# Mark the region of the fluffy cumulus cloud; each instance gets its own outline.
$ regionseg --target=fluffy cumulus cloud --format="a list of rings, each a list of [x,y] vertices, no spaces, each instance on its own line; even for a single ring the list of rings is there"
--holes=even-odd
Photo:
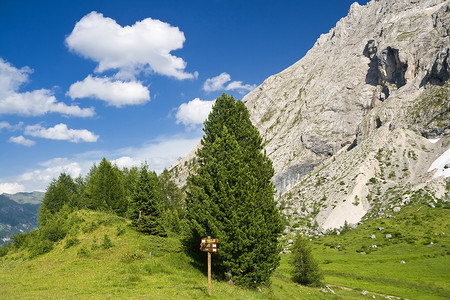
[[[176,114],[177,124],[182,123],[186,126],[191,127],[198,125],[203,123],[210,113],[215,100],[210,101],[200,100],[198,97],[186,103],[181,104],[178,109]]]
[[[61,123],[49,128],[45,128],[38,124],[36,125],[31,125],[26,127],[24,132],[26,135],[48,139],[57,140],[64,140],[77,143],[80,142],[95,142],[98,140],[98,136],[89,131],[85,129],[79,129],[81,130],[73,129],[69,129],[66,124]]]
[[[90,97],[105,101],[110,105],[118,107],[129,105],[133,105],[144,104],[150,100],[150,93],[147,87],[143,86],[140,82],[134,81],[127,82],[104,77],[102,78],[89,76],[82,81],[79,81],[71,85],[67,94],[73,99]]]
[[[244,92],[253,90],[257,85],[244,84],[240,81],[231,81],[231,77],[228,73],[224,72],[219,75],[215,77],[210,78],[205,81],[203,86],[203,90],[208,92],[224,90],[237,90],[242,93]]]
[[[64,158],[56,158],[58,159],[53,159],[47,162],[43,163],[41,168],[30,171],[20,175],[16,179],[19,184],[24,186],[26,191],[32,191],[36,190],[40,191],[44,191],[53,178],[58,178],[61,173],[65,173],[69,175],[73,178],[75,178],[81,175],[82,169],[78,162],[71,162]]]
[[[123,27],[114,20],[94,11],[82,18],[75,26],[72,32],[65,40],[68,48],[81,56],[92,60],[98,63],[96,72],[103,72],[109,70],[118,70],[117,78],[132,78],[141,71],[150,71],[182,80],[196,77],[198,75],[185,72],[186,63],[182,58],[174,56],[169,52],[182,48],[185,40],[184,33],[180,31],[178,27],[174,27],[167,23],[147,18],[132,25]]]
[[[69,106],[62,102],[57,101],[52,91],[46,89],[42,89],[24,92],[19,92],[19,87],[29,80],[29,74],[33,72],[30,68],[26,67],[18,69],[9,63],[0,58],[0,114],[15,114],[27,116],[36,116],[43,115],[47,113],[59,113],[72,116],[85,117],[94,116],[94,108],[83,108],[73,105]]]
[[[139,167],[141,166],[142,162],[139,160],[134,159],[128,156],[124,156],[122,157],[121,157],[112,161],[112,163],[116,165],[120,168],[124,168]]]
[[[22,145],[29,147],[35,145],[35,142],[32,140],[26,138],[21,135],[21,136],[14,137],[10,137],[9,141],[13,143],[19,144]]]
[[[24,185],[16,183],[0,183],[0,194],[6,193],[9,194],[14,194],[18,192],[24,191],[25,187]]]

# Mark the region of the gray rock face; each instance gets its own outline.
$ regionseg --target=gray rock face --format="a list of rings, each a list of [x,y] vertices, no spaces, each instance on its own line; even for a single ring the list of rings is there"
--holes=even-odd
[[[377,106],[400,93],[412,95],[426,85],[443,85],[449,79],[449,1],[440,0],[408,1],[404,0],[394,1],[372,1],[365,6],[361,6],[355,3],[351,6],[348,16],[340,20],[330,32],[321,36],[311,50],[297,63],[278,74],[271,76],[258,87],[243,98],[251,114],[252,121],[258,128],[267,144],[266,150],[274,164],[277,188],[283,191],[286,186],[295,184],[305,173],[301,170],[296,171],[292,166],[303,165],[307,162],[312,166],[318,164],[333,155],[342,148],[353,143],[357,137],[359,142],[368,136],[370,132],[386,124],[392,123],[391,129],[395,128],[396,122],[389,122],[398,116],[395,112],[401,109],[379,111],[363,123],[363,119]],[[445,130],[430,129],[424,131],[423,135],[440,136]],[[398,124],[405,125],[404,117]],[[436,111],[430,114],[436,117]],[[431,116],[422,122],[429,121]]]
[[[450,142],[450,36],[450,2],[446,0],[373,0],[363,7],[355,3],[350,8],[348,15],[340,20],[327,34],[323,34],[305,56],[292,66],[266,80],[242,99],[250,112],[251,120],[263,137],[266,152],[272,161],[275,171],[274,182],[281,202],[289,203],[283,210],[285,214],[296,214],[311,223],[315,222],[324,229],[339,228],[346,223],[355,225],[374,207],[376,200],[380,203],[379,217],[393,217],[382,212],[390,200],[383,195],[394,188],[400,194],[415,192],[426,186],[440,199],[447,199],[444,179],[433,180],[427,170],[435,159],[449,148]],[[177,163],[176,170],[180,175],[179,186],[184,183],[189,169],[182,167],[195,156],[191,153]],[[438,144],[431,144],[429,139],[442,138]],[[410,199],[403,199],[402,204],[408,204]]]

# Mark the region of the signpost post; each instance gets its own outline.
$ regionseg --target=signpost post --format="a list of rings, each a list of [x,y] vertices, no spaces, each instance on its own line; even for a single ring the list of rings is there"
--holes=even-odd
[[[208,237],[201,240],[200,246],[200,250],[206,252],[207,252],[208,258],[207,263],[208,261],[208,293],[211,297],[211,253],[213,252],[217,252],[216,243],[218,243],[220,239],[212,239],[209,235]]]

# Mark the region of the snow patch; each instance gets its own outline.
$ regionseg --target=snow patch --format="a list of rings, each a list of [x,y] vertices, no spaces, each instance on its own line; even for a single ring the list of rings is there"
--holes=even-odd
[[[428,139],[428,141],[434,144],[438,142],[440,139],[441,138],[436,138],[438,139]]]
[[[436,169],[438,170],[434,174],[433,178],[436,178],[442,176],[446,177],[450,177],[450,168],[444,169],[445,165],[450,163],[450,148],[446,151],[433,162],[428,170],[428,172],[430,172]]]

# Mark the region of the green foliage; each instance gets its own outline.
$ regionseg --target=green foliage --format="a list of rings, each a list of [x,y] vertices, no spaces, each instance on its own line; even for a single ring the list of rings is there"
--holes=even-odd
[[[136,185],[131,199],[129,214],[132,221],[133,226],[136,226],[139,231],[153,235],[166,236],[166,233],[163,227],[161,216],[160,197],[160,191],[158,178],[155,172],[149,171],[147,165],[143,165],[140,170]]]
[[[108,249],[112,247],[113,246],[112,242],[108,236],[109,235],[105,234],[101,246],[104,249]]]
[[[144,252],[142,251],[131,252],[131,253],[128,251],[121,256],[121,261],[126,263],[130,263],[136,261],[144,259],[146,256]]]
[[[116,237],[117,236],[119,236],[125,233],[125,227],[123,226],[119,226],[121,225],[117,226],[116,230],[117,229]]]
[[[9,251],[12,247],[12,243],[9,242],[4,244],[0,247],[0,258],[8,254]]]
[[[79,239],[77,237],[73,236],[66,238],[66,244],[65,242],[64,248],[67,249],[80,243]]]
[[[48,240],[43,240],[38,243],[33,245],[30,252],[30,258],[33,258],[40,255],[50,252],[53,248],[53,242]]]
[[[171,231],[175,233],[181,233],[181,222],[178,213],[177,209],[173,210],[167,209],[163,214],[164,226],[166,230]]]
[[[60,211],[64,205],[75,206],[77,188],[77,184],[73,180],[70,175],[64,174],[66,173],[61,173],[57,180],[53,179],[49,185],[45,194],[40,208],[39,217],[39,225],[44,226],[48,220],[53,215]]]
[[[277,239],[282,229],[282,221],[274,199],[275,190],[271,180],[274,171],[270,160],[263,154],[262,141],[258,131],[251,123],[247,109],[241,101],[235,102],[234,98],[223,94],[216,102],[205,124],[202,146],[198,151],[199,166],[196,173],[189,175],[186,202],[187,213],[185,246],[194,255],[199,252],[198,245],[201,238],[208,236],[219,239],[218,252],[214,256],[216,273],[220,277],[225,277],[238,284],[252,287],[270,283],[270,276],[279,263],[279,247]]]
[[[160,191],[160,198],[161,208],[164,210],[172,210],[172,211],[176,210],[178,215],[182,216],[184,212],[182,206],[183,206],[184,198],[183,192],[176,185],[171,179],[170,172],[166,169],[158,176]]]
[[[314,259],[312,253],[311,248],[306,240],[302,236],[298,235],[295,240],[292,246],[292,255],[291,260],[293,267],[292,273],[292,277],[294,281],[303,285],[320,286],[323,276],[319,269],[317,262]]]
[[[111,210],[120,215],[124,215],[127,210],[128,203],[125,194],[125,188],[123,182],[123,175],[117,166],[113,165],[105,158],[103,158],[98,167],[94,164],[87,177],[84,201],[84,206],[90,209],[103,210]]]
[[[77,252],[77,256],[80,257],[84,258],[89,257],[90,253],[88,249],[87,250],[86,246],[84,246],[80,248]]]

